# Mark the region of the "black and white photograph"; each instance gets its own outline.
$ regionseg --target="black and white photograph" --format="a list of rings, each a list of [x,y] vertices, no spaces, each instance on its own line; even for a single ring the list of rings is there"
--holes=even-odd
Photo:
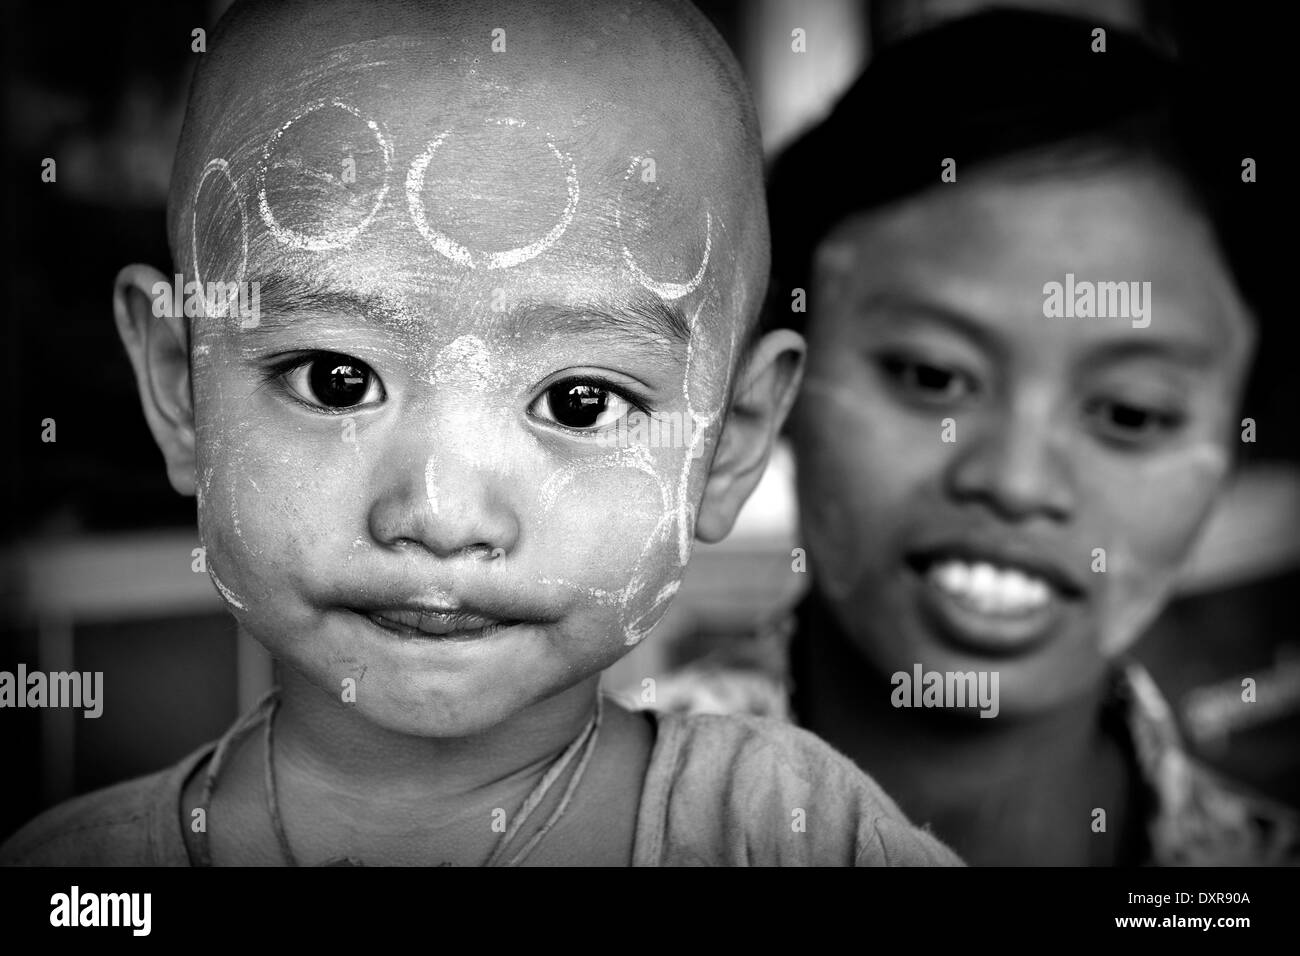
[[[0,867],[40,867],[50,905],[5,921],[151,935],[149,893],[111,895],[116,868],[409,867],[967,867],[996,873],[930,877],[948,887],[1042,882],[1026,870],[1144,872],[1074,904],[1114,938],[1166,926],[1237,945],[1264,921],[1237,874],[1300,864],[1300,455],[1295,350],[1292,35],[1284,4],[1121,0],[21,0],[4,10],[4,362],[10,397],[0,552]]]

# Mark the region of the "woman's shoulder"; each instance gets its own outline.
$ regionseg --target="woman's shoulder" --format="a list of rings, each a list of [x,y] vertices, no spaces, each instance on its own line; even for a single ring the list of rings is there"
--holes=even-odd
[[[0,866],[159,866],[188,864],[179,817],[179,797],[186,778],[215,745],[208,743],[168,768],[70,799],[46,810],[21,828],[0,846]]]

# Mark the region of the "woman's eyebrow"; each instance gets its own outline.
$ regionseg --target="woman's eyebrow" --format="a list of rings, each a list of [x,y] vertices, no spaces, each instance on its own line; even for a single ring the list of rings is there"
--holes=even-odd
[[[1193,370],[1206,370],[1214,367],[1224,354],[1225,348],[1208,341],[1170,336],[1151,336],[1119,339],[1098,343],[1088,354],[1085,361],[1087,367],[1097,367],[1124,362],[1147,361],[1159,361],[1183,366]],[[1137,331],[1145,334],[1145,329]]]
[[[918,321],[940,326],[966,339],[987,352],[1001,356],[1008,351],[997,332],[961,311],[939,302],[886,292],[877,292],[861,300],[857,306],[857,314],[865,320],[878,321],[904,328],[911,326]]]

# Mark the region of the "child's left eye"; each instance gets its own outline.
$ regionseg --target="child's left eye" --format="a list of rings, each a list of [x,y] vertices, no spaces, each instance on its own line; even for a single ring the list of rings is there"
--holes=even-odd
[[[383,400],[384,392],[378,377],[367,365],[352,357],[340,353],[322,352],[306,356],[280,374],[284,384],[295,396],[307,404],[331,410],[343,410]]]
[[[592,382],[568,380],[549,386],[532,404],[528,410],[543,419],[573,430],[597,430],[613,424],[628,414],[632,407],[630,403],[611,389]]]

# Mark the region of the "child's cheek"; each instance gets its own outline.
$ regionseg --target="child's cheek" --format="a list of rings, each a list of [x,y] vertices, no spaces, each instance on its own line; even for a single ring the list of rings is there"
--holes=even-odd
[[[200,406],[217,411],[201,423],[198,447],[198,521],[209,573],[221,594],[245,625],[274,605],[286,613],[296,606],[287,597],[303,590],[321,553],[335,550],[322,538],[330,536],[326,529],[338,525],[328,517],[338,515],[355,456],[342,441],[333,457],[321,457],[319,444],[297,441],[253,409],[215,401]],[[266,600],[277,594],[284,600]]]
[[[1106,488],[1087,489],[1088,500],[1103,502],[1106,509],[1091,526],[1106,529],[1095,544],[1088,544],[1089,570],[1097,584],[1099,597],[1096,605],[1098,650],[1105,657],[1114,657],[1129,648],[1165,604],[1210,509],[1228,466],[1227,453],[1219,446],[1209,441],[1142,464],[1135,473],[1127,467],[1123,476],[1112,474]],[[1105,572],[1092,570],[1101,566],[1097,547],[1104,550]]]
[[[677,556],[679,512],[674,473],[684,456],[680,450],[658,455],[639,445],[562,466],[543,481],[538,493],[537,527],[550,557],[538,579],[542,586],[570,591],[589,612],[597,611],[603,627],[627,645],[639,641],[663,612],[671,596],[660,593],[678,580],[683,567]]]

